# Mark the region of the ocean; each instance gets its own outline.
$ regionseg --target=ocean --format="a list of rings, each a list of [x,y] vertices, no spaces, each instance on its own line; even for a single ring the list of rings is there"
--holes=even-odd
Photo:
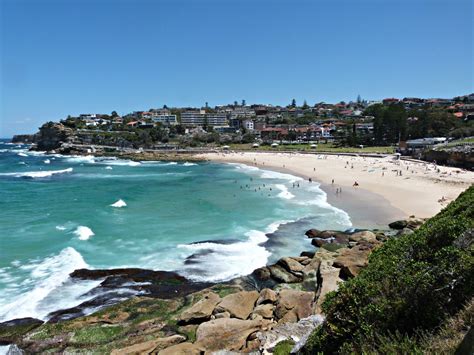
[[[328,204],[325,195],[316,182],[310,183],[298,177],[239,164],[175,162],[141,162],[89,156],[67,156],[28,151],[29,146],[9,143],[4,140],[0,144],[0,321],[23,317],[33,317],[45,320],[50,312],[74,306],[86,300],[88,291],[97,285],[98,281],[72,281],[68,275],[76,269],[133,267],[174,271],[194,281],[223,281],[246,274],[283,256],[298,255],[301,251],[314,249],[303,233],[309,228],[345,230],[351,227],[350,217],[343,211]]]

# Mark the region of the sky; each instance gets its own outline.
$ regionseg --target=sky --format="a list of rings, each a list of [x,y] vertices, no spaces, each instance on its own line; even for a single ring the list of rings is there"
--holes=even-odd
[[[120,114],[162,106],[202,106],[207,102],[212,106],[244,100],[249,103],[289,104],[294,97],[298,103],[334,102],[355,100],[359,94],[365,99],[381,99],[387,97],[451,97],[474,92],[473,63],[473,6],[470,0],[220,0],[0,0],[0,49],[1,53],[0,102],[0,137],[9,137],[18,133],[34,133],[42,123],[84,113],[109,113],[114,110]]]

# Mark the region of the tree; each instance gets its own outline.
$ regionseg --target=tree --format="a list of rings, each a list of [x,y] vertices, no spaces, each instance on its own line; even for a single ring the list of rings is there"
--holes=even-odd
[[[236,101],[234,101],[234,107],[238,106],[238,102]]]
[[[242,106],[246,106],[246,100],[244,99],[242,99]]]
[[[360,94],[357,96],[357,102],[358,104],[362,103],[362,100]]]
[[[112,111],[111,113],[111,117],[114,118],[119,116],[117,112],[116,111]]]
[[[294,108],[295,106],[296,108],[296,100],[294,99],[293,98],[290,106]]]
[[[304,109],[308,109],[309,107],[309,105],[308,105],[306,100],[305,99],[302,107]]]
[[[168,107],[165,103],[163,106],[163,109],[168,109]]]
[[[208,102],[205,102],[205,105],[206,109],[209,108]]]

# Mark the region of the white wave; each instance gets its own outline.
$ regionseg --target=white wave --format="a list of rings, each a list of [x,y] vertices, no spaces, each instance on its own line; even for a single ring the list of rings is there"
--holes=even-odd
[[[28,154],[26,154],[21,152],[16,155],[23,157],[28,157]]]
[[[95,235],[95,234],[89,227],[85,226],[80,226],[76,228],[76,229],[73,233],[81,240],[88,240],[90,237]]]
[[[226,163],[229,165],[233,166],[238,170],[242,170],[252,172],[258,171],[261,170],[257,167],[254,167],[249,165],[238,163]]]
[[[73,171],[73,168],[66,168],[68,169],[58,170],[41,171],[27,172],[23,172],[5,173],[1,173],[0,176],[9,176],[18,177],[39,178],[43,178],[58,174],[69,173]]]
[[[197,164],[196,163],[186,162],[182,165],[185,166],[196,166]]]
[[[196,263],[186,265],[181,269],[180,273],[194,281],[206,281],[215,282],[228,280],[240,276],[249,274],[259,267],[265,266],[271,253],[261,245],[269,239],[265,234],[275,232],[282,223],[286,223],[286,221],[281,221],[270,224],[264,231],[258,230],[251,230],[246,232],[246,240],[230,244],[225,244],[210,242],[203,243],[178,245],[178,248],[184,250],[188,256],[194,254],[193,259]]]
[[[20,267],[22,270],[29,271],[29,277],[21,284],[29,288],[13,300],[4,299],[5,303],[0,303],[0,320],[3,321],[16,318],[29,317],[39,318],[44,320],[48,313],[58,309],[62,309],[74,306],[78,302],[77,297],[81,295],[93,286],[91,283],[84,283],[80,285],[71,283],[69,279],[69,274],[76,269],[87,268],[88,266],[80,254],[73,248],[67,247],[58,254],[53,256],[48,257],[40,261],[35,261]],[[64,290],[63,286],[68,286]]]
[[[289,200],[290,199],[292,199],[296,196],[292,194],[285,185],[281,184],[276,184],[275,187],[281,191],[277,196],[281,198]]]
[[[166,163],[161,163],[158,165],[165,166],[176,165],[179,163],[175,162],[168,162]]]
[[[106,166],[105,169],[107,170],[111,170],[114,169],[110,166]]]
[[[57,225],[55,228],[60,231],[63,231],[67,229],[65,226],[61,225]]]
[[[119,199],[119,200],[109,206],[119,208],[127,206],[127,204],[121,199]]]
[[[100,164],[104,164],[110,166],[140,166],[141,164],[140,162],[129,160],[111,159],[107,159],[105,160],[96,160],[96,163]]]
[[[48,159],[47,159],[45,160],[44,161],[45,164],[49,164],[52,162]]]
[[[95,161],[95,157],[91,155],[83,156],[74,155],[66,158],[66,161],[72,163],[84,163],[93,164],[97,161]]]
[[[262,173],[260,177],[266,179],[274,179],[287,180],[291,183],[304,180],[302,178],[289,174],[281,173],[268,170],[262,170]]]

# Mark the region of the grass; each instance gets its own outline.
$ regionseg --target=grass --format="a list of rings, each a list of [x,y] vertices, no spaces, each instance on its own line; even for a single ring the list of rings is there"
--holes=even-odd
[[[317,149],[311,148],[310,144],[282,144],[274,148],[268,145],[261,145],[256,149],[252,147],[252,144],[230,144],[229,146],[231,150],[236,150],[243,151],[247,150],[270,151],[280,151],[311,152],[320,153],[324,152],[341,153],[372,153],[391,154],[395,152],[394,147],[386,146],[379,146],[359,148],[357,147],[339,147],[331,143],[321,143],[317,145]]]
[[[273,354],[276,355],[288,355],[290,354],[292,349],[295,344],[294,341],[288,339],[280,342],[274,347]]]

